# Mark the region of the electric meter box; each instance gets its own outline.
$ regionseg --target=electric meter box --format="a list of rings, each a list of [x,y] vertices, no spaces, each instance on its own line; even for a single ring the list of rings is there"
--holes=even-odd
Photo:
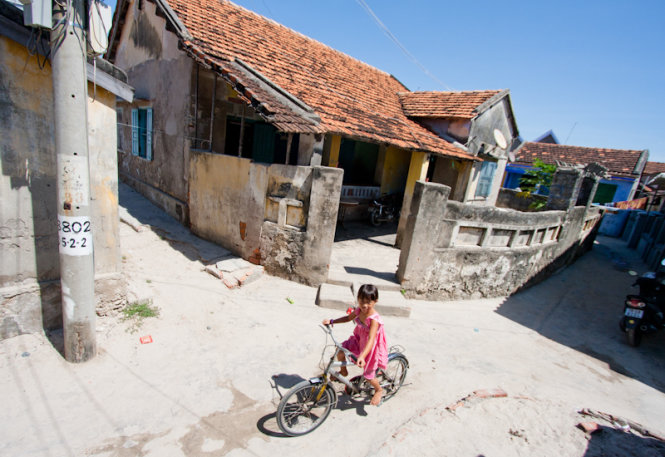
[[[52,27],[52,0],[21,0],[23,7],[24,26],[39,27],[50,30]]]

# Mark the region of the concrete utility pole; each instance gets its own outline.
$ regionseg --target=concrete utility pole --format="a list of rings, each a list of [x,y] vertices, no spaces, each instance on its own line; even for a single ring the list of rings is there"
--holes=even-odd
[[[82,362],[93,358],[96,353],[93,241],[93,229],[91,220],[88,149],[86,56],[85,8],[84,0],[70,0],[61,4],[53,1],[53,20],[55,25],[51,33],[51,61],[54,97],[55,141],[57,160],[57,189],[59,248],[65,359],[71,362]]]

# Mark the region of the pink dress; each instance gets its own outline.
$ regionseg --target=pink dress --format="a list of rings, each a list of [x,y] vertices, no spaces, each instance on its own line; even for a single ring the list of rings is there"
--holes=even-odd
[[[341,344],[342,346],[350,351],[357,356],[362,352],[366,345],[369,338],[371,320],[376,320],[379,325],[373,347],[366,357],[366,364],[364,368],[363,376],[367,379],[374,379],[377,368],[386,368],[388,359],[388,351],[383,323],[378,313],[374,313],[366,319],[366,324],[362,323],[358,316],[360,312],[359,307],[354,310],[356,316],[354,320],[356,325],[352,336]]]

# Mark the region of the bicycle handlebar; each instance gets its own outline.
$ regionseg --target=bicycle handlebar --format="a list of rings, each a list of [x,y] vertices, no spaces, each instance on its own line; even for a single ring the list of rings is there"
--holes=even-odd
[[[341,345],[335,338],[332,332],[332,326],[329,324],[324,325],[319,323],[319,327],[326,333],[330,336],[335,346],[354,361],[357,360],[357,356]]]

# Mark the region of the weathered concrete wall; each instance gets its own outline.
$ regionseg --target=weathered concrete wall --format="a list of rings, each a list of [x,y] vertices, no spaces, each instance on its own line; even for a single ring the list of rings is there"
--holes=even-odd
[[[325,167],[311,167],[256,163],[247,159],[193,150],[190,154],[190,219],[192,231],[202,237],[218,243],[235,254],[250,260],[260,254],[261,263],[268,273],[309,284],[319,284],[327,278],[328,267],[334,236],[343,171]]]
[[[600,220],[600,212],[594,208],[586,212],[584,207],[576,207],[567,211],[549,211],[537,213],[524,213],[513,210],[463,204],[447,200],[451,188],[438,184],[418,182],[415,189],[409,221],[405,232],[397,275],[408,295],[434,299],[451,299],[505,296],[572,261],[587,246],[583,244]]]
[[[521,196],[519,191],[513,189],[501,188],[496,203],[496,207],[512,209],[525,212],[532,211],[530,207],[532,203],[536,203],[538,201],[546,202],[547,197],[533,194],[526,196]]]
[[[59,264],[56,199],[56,158],[54,141],[52,79],[50,64],[39,70],[36,58],[29,55],[24,46],[0,35],[0,148],[2,155],[0,182],[0,338],[62,326],[60,299]],[[98,87],[93,101],[94,89],[90,86],[88,104],[91,201],[95,256],[95,285],[98,312],[124,298],[124,286],[120,278],[120,255],[118,239],[118,214],[115,118],[115,96]]]
[[[129,82],[135,89],[135,102],[131,104],[120,103],[118,162],[121,175],[125,181],[175,218],[186,224],[188,216],[186,204],[190,141],[195,135],[195,121],[193,113],[195,102],[192,90],[195,72],[194,62],[184,52],[177,49],[177,36],[165,30],[165,20],[155,15],[155,3],[143,2],[143,10],[138,10],[138,1],[129,6],[129,16],[121,35],[120,43],[116,56],[115,64],[127,73]],[[153,130],[152,140],[153,160],[148,160],[132,155],[131,109],[136,107],[153,108]]]
[[[266,205],[266,196],[269,179],[269,165],[254,163],[250,160],[231,156],[192,150],[190,154],[190,192],[188,204],[190,208],[190,225],[193,232],[202,237],[218,243],[235,254],[246,259],[250,257],[255,249],[259,248],[259,241]]]
[[[334,239],[343,172],[342,170],[324,167],[311,167],[311,192],[309,196],[309,207],[307,211],[307,225],[304,230],[278,222],[267,220],[263,223],[261,238],[261,262],[270,274],[311,285],[319,285],[327,280],[331,253]]]

